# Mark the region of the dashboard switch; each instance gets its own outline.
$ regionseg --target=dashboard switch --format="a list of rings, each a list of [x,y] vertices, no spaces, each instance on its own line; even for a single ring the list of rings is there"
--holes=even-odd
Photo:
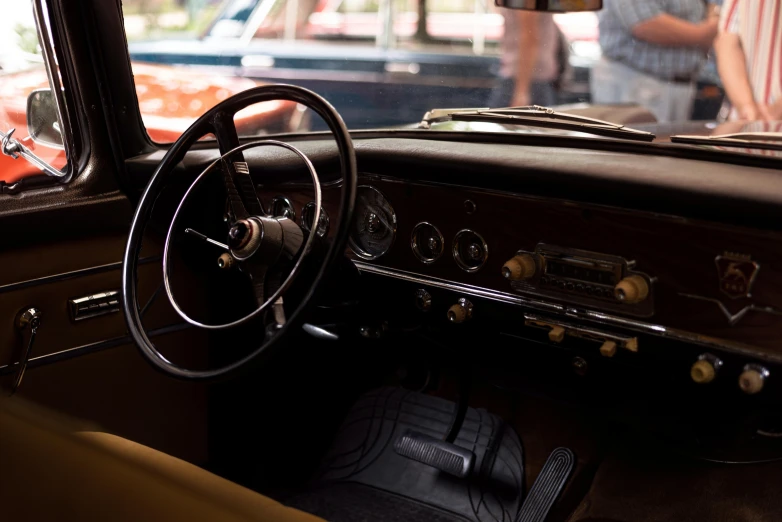
[[[458,302],[449,308],[447,315],[448,320],[453,323],[462,323],[471,318],[472,314],[473,306],[471,302],[461,297]]]
[[[564,327],[560,326],[554,325],[548,333],[548,337],[551,342],[559,343],[563,341],[565,336],[566,331]]]
[[[599,351],[602,356],[609,358],[613,357],[617,351],[617,342],[610,340],[606,340],[601,346]]]
[[[502,274],[504,278],[514,281],[531,278],[536,273],[536,264],[534,258],[528,254],[519,254],[505,263],[502,268]]]
[[[769,375],[769,371],[761,366],[752,364],[748,364],[744,368],[742,373],[739,378],[739,388],[745,393],[751,395],[757,394],[763,389],[765,382]]]
[[[639,275],[632,275],[621,280],[616,286],[614,290],[614,295],[617,300],[624,303],[631,304],[639,303],[645,300],[649,294],[649,287],[645,279]]]
[[[720,359],[710,354],[703,354],[699,356],[697,361],[692,365],[690,373],[691,378],[695,383],[702,384],[706,384],[712,382],[716,376],[723,363]]]
[[[715,378],[716,374],[714,366],[709,362],[705,360],[700,360],[695,362],[692,366],[690,374],[693,381],[699,384],[705,384],[710,382]]]

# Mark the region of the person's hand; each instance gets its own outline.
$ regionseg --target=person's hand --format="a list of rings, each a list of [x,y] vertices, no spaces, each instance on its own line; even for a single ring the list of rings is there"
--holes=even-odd
[[[759,104],[753,103],[737,108],[737,110],[739,119],[748,121],[767,120],[779,119],[773,115],[769,107],[764,104]],[[780,108],[781,112],[782,108]]]
[[[767,107],[769,118],[769,120],[778,121],[782,120],[782,99]]]
[[[511,107],[518,107],[527,106],[531,105],[530,95],[527,90],[519,90],[515,91],[511,100]]]

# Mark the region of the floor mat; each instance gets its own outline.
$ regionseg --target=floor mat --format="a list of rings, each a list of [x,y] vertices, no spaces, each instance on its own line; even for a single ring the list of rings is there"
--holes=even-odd
[[[467,519],[416,501],[356,483],[336,483],[318,488],[289,500],[286,504],[303,511],[315,514],[331,522],[466,522]]]
[[[461,520],[479,522],[512,522],[521,506],[524,471],[522,445],[516,433],[498,417],[484,410],[470,408],[455,444],[475,452],[475,465],[471,476],[462,480],[396,454],[393,449],[394,441],[409,428],[433,437],[444,438],[451,422],[455,406],[453,402],[396,388],[383,388],[363,396],[350,411],[337,436],[309,493],[286,501],[290,505],[326,518],[348,522],[359,520],[394,520],[382,505],[387,502],[406,503],[410,506],[404,520]],[[349,518],[352,514],[338,515],[340,504],[349,512],[355,501],[335,501],[332,497],[334,485],[354,484],[366,487],[357,489],[347,488],[346,496],[367,495],[368,501],[359,503],[367,518]],[[451,518],[434,519],[432,513]]]

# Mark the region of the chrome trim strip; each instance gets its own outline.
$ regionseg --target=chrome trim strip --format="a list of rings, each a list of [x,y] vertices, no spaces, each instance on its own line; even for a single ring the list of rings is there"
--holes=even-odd
[[[119,270],[122,266],[122,261],[111,263],[71,271],[17,282],[0,285],[0,294],[31,287],[65,280],[115,270]],[[162,256],[151,256],[139,260],[139,265],[146,264],[153,262],[161,261]]]
[[[717,305],[720,310],[727,319],[730,326],[733,326],[739,323],[748,312],[757,312],[775,315],[782,315],[782,310],[769,306],[758,305],[753,303],[744,307],[738,312],[734,314],[731,313],[723,302],[718,299],[691,294],[679,293],[679,296],[711,303]]]
[[[61,351],[30,358],[27,367],[29,369],[97,352],[127,344],[132,344],[132,339],[128,336],[123,336],[67,349]],[[172,325],[149,331],[148,333],[150,337],[154,337],[184,330],[191,327],[186,323],[181,323]],[[18,362],[0,366],[0,376],[13,372]]]
[[[354,260],[356,267],[363,272],[394,278],[417,284],[425,285],[464,294],[519,306],[539,311],[552,313],[561,316],[629,330],[666,339],[670,339],[697,345],[707,348],[718,349],[755,359],[763,360],[776,364],[782,364],[782,355],[775,355],[762,352],[758,349],[747,344],[715,338],[681,330],[644,322],[634,319],[615,316],[596,311],[543,301],[521,296],[408,272]]]

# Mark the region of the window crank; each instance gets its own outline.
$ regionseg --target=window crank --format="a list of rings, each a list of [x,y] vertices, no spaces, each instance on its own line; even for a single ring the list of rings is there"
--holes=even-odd
[[[18,389],[21,383],[29,361],[33,345],[41,319],[41,313],[36,307],[30,307],[20,311],[16,318],[15,324],[22,337],[22,351],[18,366],[9,395],[14,395]]]

